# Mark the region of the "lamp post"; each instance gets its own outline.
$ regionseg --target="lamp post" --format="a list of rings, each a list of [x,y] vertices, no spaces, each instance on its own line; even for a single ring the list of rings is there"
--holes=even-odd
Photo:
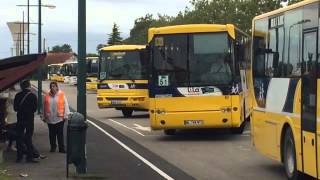
[[[24,30],[25,32],[24,24],[25,26],[24,17],[24,12],[23,10],[23,14],[22,21],[23,19],[22,24],[22,35],[21,33],[22,37],[22,55],[24,55],[24,48],[25,50],[24,41],[24,36],[25,38]]]
[[[86,1],[84,0],[78,0],[78,63],[79,71],[77,79],[77,87],[78,91],[77,102],[77,111],[83,115],[86,120],[86,89],[85,85],[86,73],[86,25]]]
[[[38,114],[41,114],[42,106],[42,66],[40,66],[40,68],[38,70],[38,110],[37,108]],[[38,13],[38,24],[39,22],[38,27],[38,52],[40,55],[41,51],[41,35],[42,37],[41,32],[41,0],[39,0]]]
[[[27,54],[30,54],[30,35],[29,30],[30,32],[29,24],[30,26],[30,4],[29,0],[27,0],[27,33],[28,31],[27,38],[28,43],[27,50]]]
[[[38,3],[38,5],[30,5],[28,0],[28,4],[26,5],[16,5],[20,7],[23,6],[27,6],[29,10],[29,7],[38,7],[38,52],[39,54],[42,53],[42,47],[41,43],[42,39],[41,24],[41,9],[42,7],[46,7],[50,9],[53,9],[57,7],[53,5],[42,5],[41,0],[39,0]],[[37,110],[39,115],[41,113],[42,107],[42,69],[41,65],[37,72],[38,80],[38,108]],[[29,17],[28,18],[29,20]],[[29,24],[28,25],[29,27]]]
[[[28,41],[27,49],[27,53],[30,54],[30,29],[29,25],[32,24],[38,24],[36,23],[30,23],[30,7],[37,7],[40,5],[30,5],[30,0],[27,0],[27,5],[17,5],[15,6],[22,7],[27,7],[27,43]],[[50,9],[54,9],[57,7],[54,5],[43,5],[42,3],[41,7],[46,7]]]

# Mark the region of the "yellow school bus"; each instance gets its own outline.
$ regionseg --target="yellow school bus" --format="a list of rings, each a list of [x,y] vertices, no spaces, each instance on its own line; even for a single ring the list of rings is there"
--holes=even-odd
[[[64,78],[64,83],[70,84],[72,85],[76,85],[77,83],[78,66],[78,62],[76,61],[70,61],[63,63],[62,69]]]
[[[88,57],[86,58],[87,62],[87,70],[86,85],[86,89],[88,90],[92,90],[96,91],[97,90],[98,78],[97,79],[99,61],[99,57]]]
[[[149,79],[150,114],[151,128],[155,130],[163,129],[165,134],[172,135],[179,129],[202,128],[230,128],[233,133],[242,133],[244,129],[246,120],[249,116],[250,112],[250,105],[245,100],[248,95],[248,88],[246,82],[246,62],[250,62],[250,37],[240,30],[231,24],[222,25],[214,24],[191,24],[189,25],[183,25],[154,28],[149,29],[148,36],[149,48],[151,56],[151,79]]]
[[[283,163],[285,171],[290,180],[315,178],[319,179],[320,175],[320,134],[320,94],[318,95],[320,88],[319,52],[319,0],[306,0],[299,3],[295,4],[258,16],[253,19],[252,37],[252,70],[250,82],[249,84],[253,99],[253,110],[251,120],[251,131],[253,138],[253,142],[257,150],[268,157]]]
[[[97,101],[99,108],[115,108],[122,111],[123,115],[126,117],[130,117],[134,110],[148,110],[149,103],[148,98],[148,81],[147,70],[148,62],[146,55],[145,46],[137,45],[113,45],[115,46],[110,46],[100,49],[99,72],[99,82],[97,92]]]
[[[54,64],[48,65],[48,79],[52,81],[54,81],[63,82],[64,80],[63,72],[62,68],[63,64],[61,63],[59,64]]]

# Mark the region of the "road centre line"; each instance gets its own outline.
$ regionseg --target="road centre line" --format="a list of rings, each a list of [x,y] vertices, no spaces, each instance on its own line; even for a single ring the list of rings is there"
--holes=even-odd
[[[116,142],[121,146],[132,154],[147,165],[152,169],[162,176],[163,177],[168,180],[174,180],[174,179],[164,172],[157,167],[149,161],[143,157],[126,145],[116,138],[110,134],[93,122],[89,120],[87,120],[87,121],[101,131],[112,139]]]
[[[134,126],[137,126],[133,128],[144,131],[151,132],[151,128],[149,127],[145,127],[138,124],[134,124]]]
[[[134,129],[127,126],[112,119],[108,119],[108,120],[121,126],[133,131],[142,136],[146,136],[145,135]]]
[[[133,131],[140,135],[144,137],[145,135],[134,129],[126,126],[123,124],[111,119],[108,119],[108,120],[121,126]],[[33,87],[38,90],[37,86],[36,86],[32,84]],[[43,90],[42,92],[43,96],[45,93]]]

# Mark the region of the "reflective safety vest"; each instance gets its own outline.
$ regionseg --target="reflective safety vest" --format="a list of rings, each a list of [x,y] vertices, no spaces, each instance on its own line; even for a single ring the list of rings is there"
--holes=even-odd
[[[58,91],[57,104],[56,102],[57,106],[58,117],[62,117],[63,119],[65,112],[65,95],[63,91]],[[51,109],[50,105],[50,101],[52,97],[50,92],[48,92],[45,97],[44,106],[44,112],[45,112],[44,114],[47,118],[50,117]]]

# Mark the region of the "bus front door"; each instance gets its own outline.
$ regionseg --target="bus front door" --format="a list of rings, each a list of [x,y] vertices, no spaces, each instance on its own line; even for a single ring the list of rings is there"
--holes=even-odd
[[[302,74],[302,80],[301,103],[301,128],[302,162],[302,168],[303,172],[313,177],[317,177],[317,152],[316,154],[317,138],[316,134],[317,126],[317,73],[317,69],[316,65],[317,59],[317,30],[304,31],[303,35]]]

